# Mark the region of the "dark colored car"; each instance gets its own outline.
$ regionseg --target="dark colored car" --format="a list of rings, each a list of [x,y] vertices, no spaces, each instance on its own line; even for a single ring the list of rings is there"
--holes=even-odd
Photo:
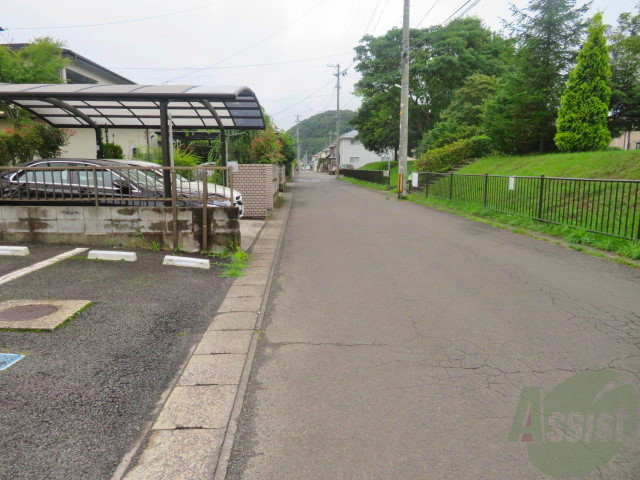
[[[340,169],[343,170],[347,169],[352,170],[354,170],[354,166],[351,164],[342,164],[344,165],[340,165]]]
[[[47,167],[51,170],[18,170],[4,171],[0,177],[0,203],[9,204],[24,204],[39,205],[53,203],[64,206],[65,202],[74,205],[83,204],[94,205],[97,196],[99,205],[123,205],[162,206],[163,200],[156,200],[164,197],[164,185],[152,171],[141,169],[122,169],[122,163],[108,160],[78,159],[41,159],[24,163],[17,167]],[[178,206],[202,206],[201,192],[187,188],[179,184],[177,190]],[[210,207],[231,206],[231,201],[225,199],[211,200],[207,201]],[[6,199],[20,199],[20,202],[10,201]]]

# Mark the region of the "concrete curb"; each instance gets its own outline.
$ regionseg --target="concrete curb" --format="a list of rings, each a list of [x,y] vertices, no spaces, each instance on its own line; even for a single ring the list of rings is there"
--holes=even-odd
[[[171,479],[200,480],[222,479],[226,474],[255,352],[266,305],[274,275],[291,204],[290,198],[278,219],[266,223],[255,240],[252,251],[260,257],[260,264],[247,268],[246,275],[235,280],[209,327],[197,345],[193,348],[171,387],[163,395],[153,423],[123,460],[111,480]],[[132,462],[139,453],[137,463]],[[147,445],[142,444],[147,437]]]

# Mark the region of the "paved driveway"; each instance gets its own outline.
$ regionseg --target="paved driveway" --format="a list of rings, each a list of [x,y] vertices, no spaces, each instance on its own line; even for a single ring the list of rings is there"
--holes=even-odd
[[[543,395],[574,373],[590,369],[612,368],[638,389],[640,368],[640,271],[547,243],[409,203],[339,181],[324,181],[329,176],[303,172],[301,180],[323,180],[298,182],[277,278],[265,317],[264,334],[259,344],[227,479],[549,479],[528,459],[526,443],[506,441],[523,386],[541,386]],[[637,427],[613,461],[585,478],[640,479],[640,438]]]
[[[93,304],[63,329],[48,333],[0,331],[0,351],[27,354],[24,359],[0,373],[0,478],[16,480],[104,480],[109,478],[123,457],[134,445],[146,422],[153,420],[153,411],[162,394],[169,385],[189,352],[208,325],[227,291],[231,280],[219,278],[219,267],[213,267],[210,271],[163,266],[161,252],[139,251],[137,263],[94,261],[86,260],[86,254],[73,257],[0,286],[0,301],[18,299],[41,300],[91,300]],[[35,247],[31,256],[16,258],[0,257],[0,273],[6,273],[72,249],[72,247]]]

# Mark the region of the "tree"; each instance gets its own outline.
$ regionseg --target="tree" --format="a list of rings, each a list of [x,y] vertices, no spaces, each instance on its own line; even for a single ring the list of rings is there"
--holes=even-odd
[[[627,12],[619,16],[617,28],[608,30],[609,48],[611,59],[612,78],[611,83],[612,93],[611,97],[609,127],[614,137],[619,136],[622,132],[640,129],[640,13],[636,15]],[[637,9],[640,12],[640,4]]]
[[[63,147],[68,144],[72,131],[68,129],[62,129],[56,128],[44,123],[28,120],[19,127],[20,128],[0,131],[0,165],[13,165],[32,160],[36,157],[45,158],[54,158],[59,156]]]
[[[414,148],[427,130],[431,129],[450,102],[454,91],[461,87],[467,77],[477,73],[488,75],[500,75],[504,70],[506,60],[513,54],[511,43],[487,29],[478,18],[460,18],[446,25],[411,31],[411,41],[414,46],[411,54],[409,146]],[[363,77],[356,85],[356,93],[362,97],[362,105],[352,123],[358,128],[359,137],[366,148],[379,152],[392,148],[397,149],[399,142],[399,102],[401,31],[396,28],[379,37],[365,36],[356,50],[357,69]]]
[[[503,77],[497,95],[486,104],[484,130],[493,140],[496,146],[506,153],[527,153],[535,151],[545,152],[554,150],[555,123],[561,95],[569,72],[574,62],[587,25],[584,16],[591,3],[576,8],[576,0],[530,0],[528,7],[523,11],[512,5],[512,10],[515,21],[507,25],[514,36],[518,49],[508,74]]]
[[[283,156],[282,162],[286,167],[286,171],[287,175],[291,175],[293,171],[297,157],[297,153],[296,142],[295,138],[287,132],[283,131],[279,131],[279,137],[281,144],[281,152]]]
[[[611,94],[611,90],[609,86],[611,75],[608,50],[604,33],[605,28],[602,22],[602,13],[597,13],[594,18],[589,28],[589,34],[586,42],[578,55],[578,61],[576,66],[570,74],[569,80],[561,101],[561,106],[558,113],[557,130],[555,142],[560,151],[567,152],[605,150],[611,141],[611,135],[607,126],[608,110]]]
[[[442,112],[440,120],[431,131],[426,132],[417,150],[418,156],[431,148],[438,148],[462,139],[466,139],[482,134],[482,116],[485,102],[496,93],[499,81],[496,77],[478,74],[467,77],[462,87],[455,91],[450,105]]]
[[[269,127],[265,130],[260,132],[252,139],[249,152],[252,163],[259,163],[257,164],[269,163],[274,164],[281,163],[284,158],[282,151],[282,145],[277,133],[273,128]]]
[[[61,83],[60,71],[69,61],[62,56],[62,48],[64,44],[49,37],[42,37],[35,40],[20,50],[15,51],[5,46],[0,46],[0,82],[9,83]],[[9,120],[17,127],[27,116],[24,110],[4,102],[0,102],[0,109],[4,110]]]
[[[315,154],[326,148],[329,141],[329,134],[335,134],[336,128],[336,110],[330,110],[312,116],[303,120],[298,124],[290,128],[287,133],[295,137],[297,128],[299,128],[300,138],[300,149],[303,155],[307,151],[311,154]],[[355,112],[348,110],[341,110],[340,115],[342,132],[346,132],[353,129],[351,119],[355,116]]]

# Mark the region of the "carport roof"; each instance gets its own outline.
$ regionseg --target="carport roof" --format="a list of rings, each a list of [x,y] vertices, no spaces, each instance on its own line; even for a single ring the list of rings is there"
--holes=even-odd
[[[152,85],[49,84],[0,84],[0,100],[9,101],[31,112],[55,127],[76,128],[161,128],[160,104],[165,101],[174,126],[181,129],[265,129],[265,123],[259,103],[253,91],[245,87],[233,90],[202,86]]]

